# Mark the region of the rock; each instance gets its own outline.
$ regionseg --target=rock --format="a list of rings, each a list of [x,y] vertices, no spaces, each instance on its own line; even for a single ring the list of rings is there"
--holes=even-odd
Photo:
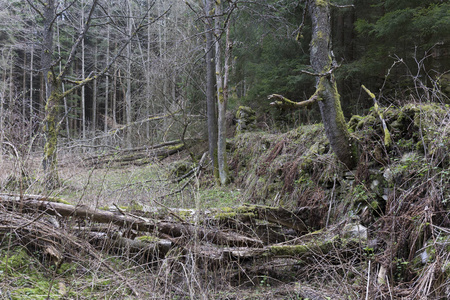
[[[246,131],[255,127],[256,125],[256,112],[252,109],[250,107],[244,106],[240,106],[237,111],[236,114],[236,134]]]
[[[358,224],[349,224],[345,226],[344,230],[344,234],[345,238],[353,238],[362,240],[366,241],[368,237],[368,229],[362,225]]]

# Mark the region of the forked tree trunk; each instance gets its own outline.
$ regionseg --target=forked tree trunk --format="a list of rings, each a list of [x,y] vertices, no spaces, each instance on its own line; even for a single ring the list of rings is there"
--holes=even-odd
[[[333,61],[331,55],[331,34],[330,11],[330,4],[329,0],[308,0],[308,8],[312,21],[312,38],[310,48],[310,59],[312,67],[317,74],[323,74],[327,73],[327,75],[317,77],[316,86],[319,98],[319,106],[326,134],[330,142],[331,147],[339,159],[350,169],[356,167],[357,161],[356,148],[350,136],[346,122],[341,107],[340,98],[333,73],[329,72],[333,66]]]

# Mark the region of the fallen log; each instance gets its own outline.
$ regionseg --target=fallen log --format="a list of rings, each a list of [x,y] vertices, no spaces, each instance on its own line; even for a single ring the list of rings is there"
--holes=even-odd
[[[168,240],[145,236],[134,239],[124,237],[117,233],[110,234],[102,232],[89,231],[88,234],[89,243],[99,249],[106,250],[113,253],[119,253],[130,258],[138,258],[134,260],[146,263],[154,260],[157,258],[163,258],[172,247],[172,242]]]
[[[157,145],[152,147],[133,149],[128,149],[115,151],[111,153],[101,155],[97,155],[89,157],[84,160],[89,162],[90,165],[99,167],[105,165],[114,164],[125,165],[130,164],[141,165],[149,163],[153,160],[161,160],[180,151],[185,149],[185,144],[179,141],[175,141]]]
[[[298,234],[307,233],[311,229],[306,225],[304,220],[307,220],[313,208],[307,207],[298,208],[296,211],[290,211],[281,207],[273,207],[258,205],[244,205],[239,207],[226,209],[219,209],[212,215],[217,219],[228,220],[232,219],[247,220],[256,219],[265,220],[271,223],[273,223],[295,230]]]
[[[308,215],[309,207],[292,212],[279,208],[250,205],[234,208],[204,211],[172,209],[164,208],[153,208],[152,212],[127,212],[117,207],[115,212],[61,203],[61,199],[35,195],[14,195],[0,194],[0,239],[8,234],[15,237],[14,241],[27,246],[31,245],[56,266],[66,259],[79,258],[89,256],[102,263],[104,267],[111,271],[137,295],[137,291],[127,282],[127,278],[116,271],[101,252],[124,258],[128,262],[133,262],[150,266],[162,265],[166,263],[191,261],[200,267],[199,271],[210,274],[209,269],[217,273],[226,270],[222,278],[237,286],[249,283],[256,285],[271,278],[284,281],[298,280],[298,272],[309,267],[319,260],[332,263],[363,251],[367,244],[367,229],[353,220],[344,220],[339,224],[304,234],[306,224],[300,221]],[[70,219],[83,219],[82,226],[70,226]],[[264,226],[275,232],[264,235]],[[178,214],[180,218],[172,219],[170,214]],[[285,231],[290,232],[282,237]],[[274,240],[282,241],[274,244]]]
[[[187,223],[183,223],[168,221],[163,221],[141,217],[128,215],[118,212],[111,212],[98,209],[92,209],[86,206],[76,206],[68,204],[47,201],[40,199],[34,199],[27,197],[0,195],[0,202],[8,211],[20,206],[23,212],[44,212],[51,215],[55,215],[65,217],[74,217],[89,220],[93,222],[104,223],[110,223],[121,227],[145,232],[166,234],[172,237],[182,237],[180,236],[196,237],[200,240],[206,240],[219,245],[257,247],[262,247],[263,243],[258,239],[249,237],[233,232],[225,232],[212,228],[208,228]]]

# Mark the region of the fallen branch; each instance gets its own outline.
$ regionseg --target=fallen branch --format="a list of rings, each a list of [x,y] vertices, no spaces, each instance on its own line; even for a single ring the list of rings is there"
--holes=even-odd
[[[85,159],[86,161],[90,161],[91,165],[100,166],[109,164],[114,163],[122,165],[130,164],[139,165],[149,164],[152,160],[157,159],[161,160],[169,156],[177,153],[185,148],[185,144],[178,140],[157,145],[150,147],[142,147],[134,149],[118,150],[114,152],[106,154],[100,155],[96,155]]]

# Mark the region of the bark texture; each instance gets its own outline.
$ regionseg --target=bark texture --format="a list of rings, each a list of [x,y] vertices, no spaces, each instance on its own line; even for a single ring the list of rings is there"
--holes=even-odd
[[[339,159],[350,169],[355,167],[357,162],[356,148],[351,139],[348,129],[341,107],[340,98],[334,76],[330,71],[333,67],[333,61],[331,51],[331,32],[330,9],[330,4],[329,0],[308,0],[308,10],[311,16],[313,33],[310,48],[310,59],[312,67],[317,74],[325,74],[317,77],[316,87],[319,98],[318,102],[327,137],[333,150]]]
[[[225,185],[229,183],[229,175],[226,152],[226,112],[228,93],[228,83],[227,85],[229,66],[229,57],[231,48],[229,42],[229,26],[227,23],[225,28],[226,32],[227,40],[226,44],[224,70],[222,71],[221,63],[222,55],[220,40],[222,33],[222,10],[220,2],[216,2],[215,30],[216,40],[215,52],[217,93],[218,102],[218,138],[217,155],[219,178],[220,184]]]
[[[41,60],[41,65],[44,81],[46,99],[44,125],[44,137],[45,141],[44,148],[43,167],[45,175],[44,182],[46,188],[51,189],[55,188],[58,185],[59,181],[57,170],[57,158],[56,154],[57,148],[57,136],[56,119],[58,115],[58,92],[58,82],[55,75],[51,69],[52,65],[53,42],[54,30],[53,26],[56,15],[55,0],[49,0],[45,6],[43,11],[44,21]]]
[[[214,29],[213,20],[211,16],[212,10],[211,0],[204,0],[204,11],[206,18],[205,26],[206,48],[206,91],[207,113],[208,139],[209,145],[209,154],[212,162],[215,178],[218,178],[217,147],[218,140],[217,135],[218,135],[217,120],[217,109],[215,93],[215,72],[214,41],[213,33]]]

